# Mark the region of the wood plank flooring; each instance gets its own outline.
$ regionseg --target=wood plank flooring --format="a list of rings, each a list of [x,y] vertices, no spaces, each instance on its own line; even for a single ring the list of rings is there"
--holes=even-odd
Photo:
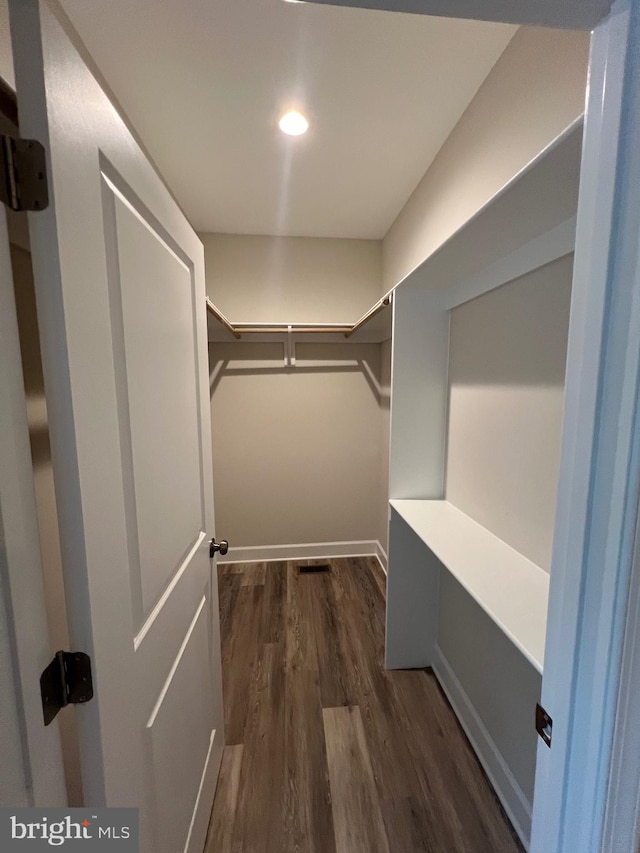
[[[383,664],[384,632],[384,575],[374,558],[328,560],[330,573],[298,574],[301,561],[222,565],[219,572],[226,743],[205,853],[518,853],[522,850],[432,673],[421,671],[385,671]]]

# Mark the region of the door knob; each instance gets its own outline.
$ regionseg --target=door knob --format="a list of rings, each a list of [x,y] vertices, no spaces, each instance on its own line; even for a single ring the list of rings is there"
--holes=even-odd
[[[219,552],[221,556],[227,555],[229,544],[227,540],[222,540],[217,544],[215,538],[210,539],[210,558],[214,558],[215,554]]]

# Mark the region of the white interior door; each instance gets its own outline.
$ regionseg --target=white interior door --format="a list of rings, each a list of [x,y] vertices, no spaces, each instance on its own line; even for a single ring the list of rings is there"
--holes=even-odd
[[[87,804],[140,807],[141,850],[150,853],[202,850],[224,741],[217,595],[208,548],[214,525],[210,433],[203,248],[197,236],[87,66],[59,9],[43,0],[11,0],[10,13],[22,135],[39,139],[47,149],[51,205],[31,218],[30,227],[72,648],[89,653],[93,662],[95,698],[79,709],[83,783]]]

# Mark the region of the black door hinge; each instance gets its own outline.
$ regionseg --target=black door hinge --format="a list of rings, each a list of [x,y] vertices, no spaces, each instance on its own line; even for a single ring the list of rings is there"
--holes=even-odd
[[[536,706],[536,731],[547,746],[551,747],[553,721],[552,719],[542,706],[538,703]]]
[[[49,725],[61,709],[70,704],[79,704],[88,702],[93,696],[93,688],[90,656],[81,652],[70,652],[58,651],[52,661],[43,672],[40,678],[40,682],[44,721],[45,726]]]
[[[0,134],[0,200],[13,211],[37,211],[45,209],[48,205],[48,192],[45,149],[37,140],[17,138],[6,134]]]

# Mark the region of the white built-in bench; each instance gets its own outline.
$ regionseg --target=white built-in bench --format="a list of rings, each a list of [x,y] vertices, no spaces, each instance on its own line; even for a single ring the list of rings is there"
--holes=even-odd
[[[549,574],[445,500],[392,500],[390,504],[393,508],[480,606],[511,640],[538,672],[542,673],[549,585]]]

